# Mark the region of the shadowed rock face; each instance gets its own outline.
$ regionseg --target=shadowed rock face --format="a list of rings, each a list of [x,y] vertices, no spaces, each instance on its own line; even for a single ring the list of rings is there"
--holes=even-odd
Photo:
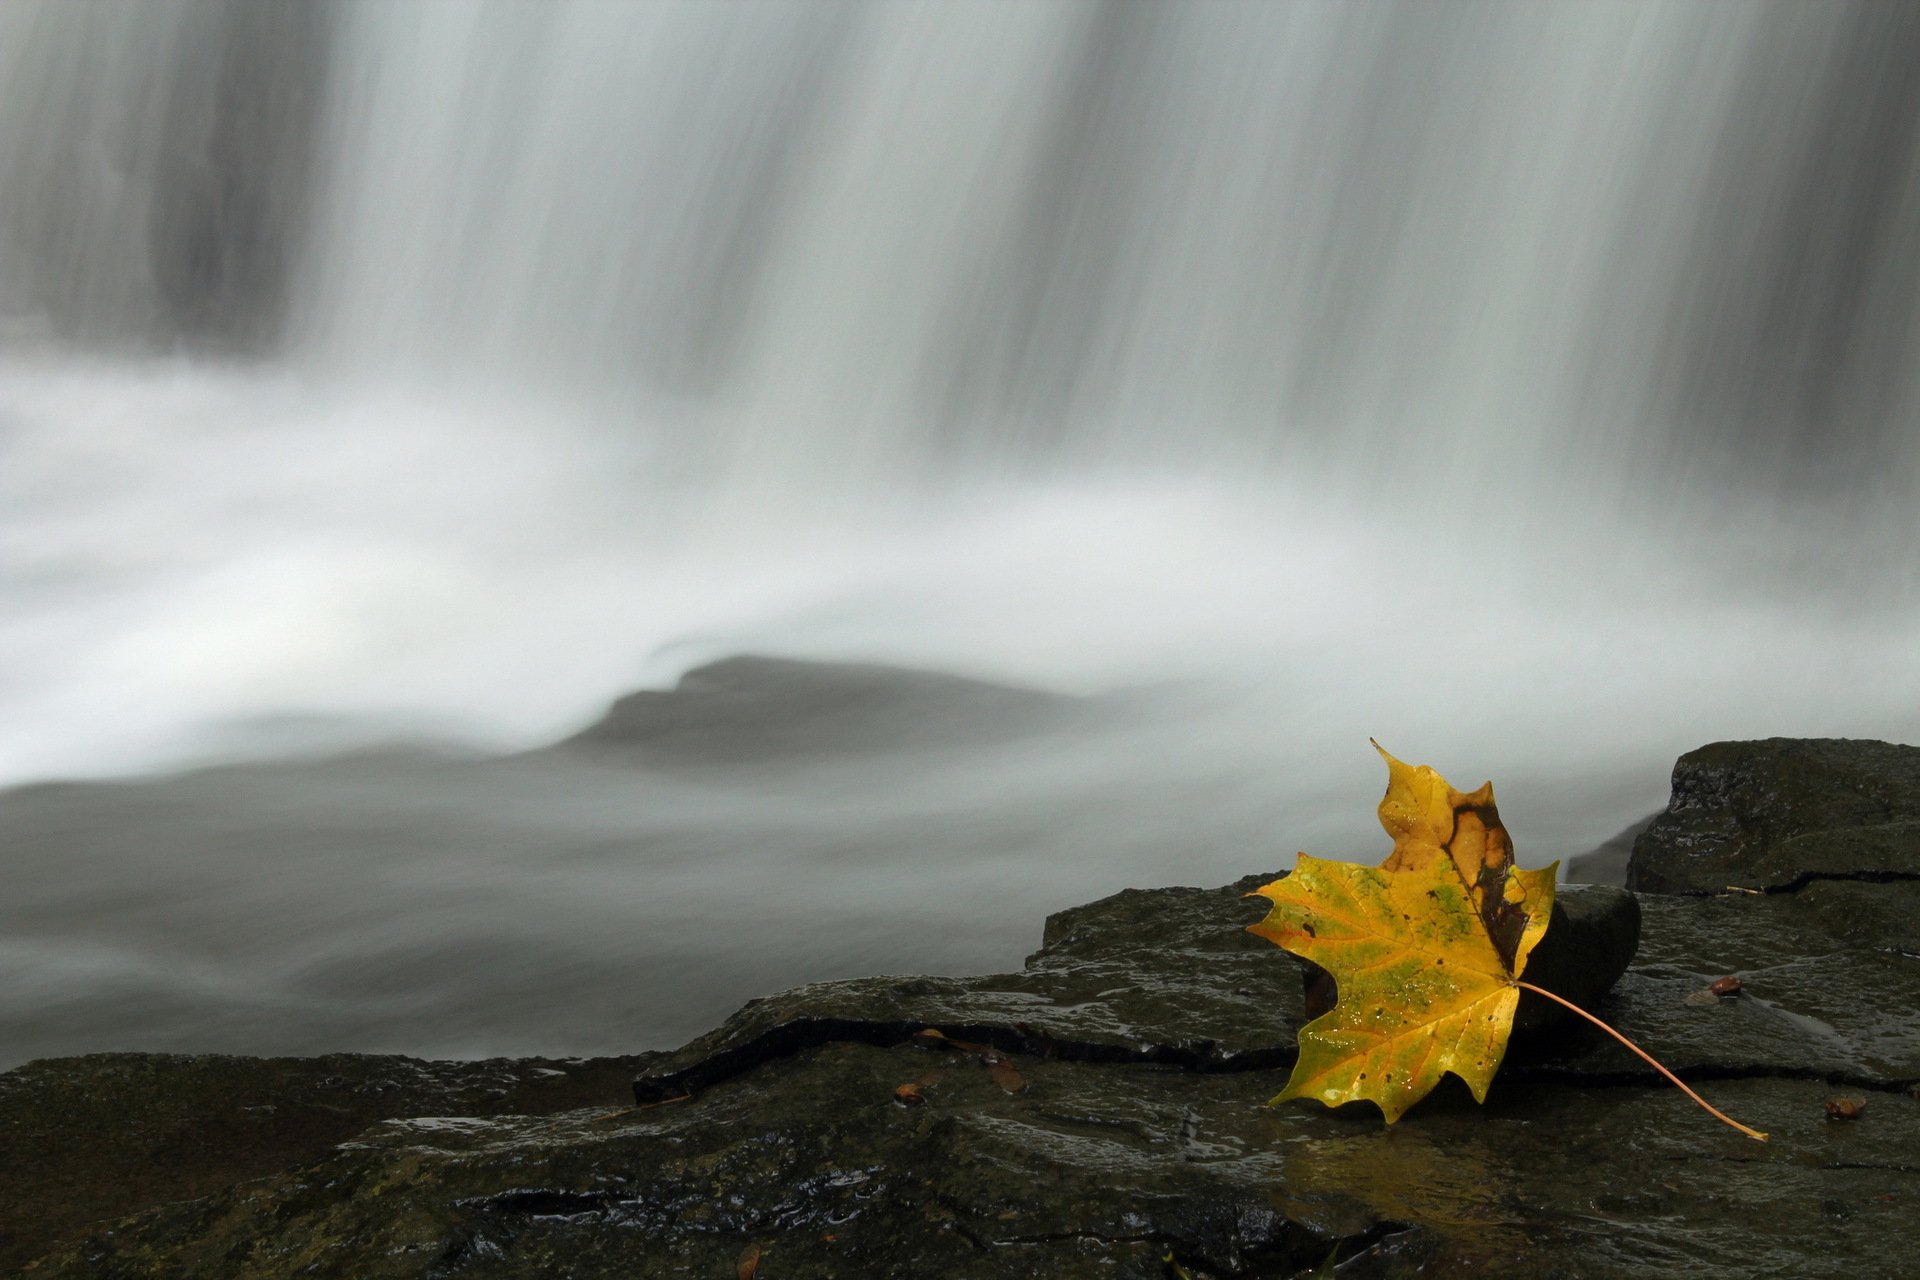
[[[28,1276],[727,1276],[758,1249],[762,1276],[1167,1276],[1169,1256],[1193,1277],[1292,1276],[1338,1254],[1344,1275],[1891,1275],[1920,1244],[1911,1138],[1920,1119],[1920,956],[1910,948],[1920,882],[1817,878],[1781,893],[1643,896],[1639,953],[1599,1011],[1738,1118],[1774,1135],[1764,1147],[1716,1124],[1608,1038],[1567,1028],[1516,1041],[1484,1108],[1445,1087],[1390,1129],[1372,1107],[1263,1106],[1284,1081],[1303,1010],[1297,969],[1286,955],[1243,931],[1265,905],[1240,896],[1262,876],[1219,889],[1132,890],[1055,916],[1022,973],[979,978],[879,978],[804,987],[758,1002],[679,1051],[636,1058],[638,1106],[608,1096],[609,1063],[541,1063],[547,1101],[529,1093],[527,1064],[487,1064],[504,1082],[483,1098],[453,1069],[379,1059],[337,1059],[331,1077],[407,1085],[323,1090],[302,1064],[226,1059],[79,1059],[39,1063],[0,1079],[0,1131],[35,1133],[32,1159],[0,1166],[15,1258],[50,1249]],[[237,1160],[229,1144],[149,1143],[142,1158],[169,1161],[190,1193],[257,1176],[187,1204],[99,1179],[112,1145],[89,1140],[136,1112],[126,1080],[150,1083],[160,1107],[233,1127],[231,1097],[250,1113],[345,1098],[337,1128],[282,1142],[271,1159]],[[1748,842],[1752,869],[1817,826],[1817,816],[1751,793],[1751,780],[1723,799],[1776,821],[1775,839]],[[1872,773],[1880,806],[1913,800],[1872,764],[1885,748],[1809,744],[1833,770]],[[1569,917],[1621,918],[1616,890],[1568,890]],[[1823,1104],[1838,1091],[1867,1100],[1859,1120],[1829,1121]],[[56,1193],[69,1208],[58,1230],[33,1227],[36,1202]],[[1727,972],[1744,977],[1741,996],[1700,1003],[1700,989]],[[122,1211],[144,1196],[153,1207],[83,1237],[76,1223]]]

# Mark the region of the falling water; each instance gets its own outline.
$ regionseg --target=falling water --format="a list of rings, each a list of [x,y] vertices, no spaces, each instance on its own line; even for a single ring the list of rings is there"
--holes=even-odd
[[[1403,754],[1502,782],[1508,813],[1542,858],[1591,844],[1659,804],[1672,756],[1710,738],[1775,733],[1910,737],[1920,728],[1914,501],[1920,490],[1920,8],[1898,2],[1646,3],[1024,0],[666,2],[13,0],[0,27],[0,780],[107,775],[424,735],[490,748],[535,747],[580,726],[616,695],[740,650],[901,662],[1085,693],[1178,682],[1192,697],[1139,747],[1089,740],[1051,757],[1079,807],[1156,769],[1273,843],[1176,849],[1106,826],[1037,860],[1051,906],[1133,879],[1224,880],[1322,835],[1362,838],[1374,734]],[[941,812],[998,813],[996,765],[950,763]],[[1031,939],[1037,915],[972,950],[925,963],[988,963]],[[823,849],[863,801],[811,794]],[[881,947],[793,973],[920,959]],[[945,852],[992,862],[1004,831]],[[835,891],[897,907],[871,879]]]

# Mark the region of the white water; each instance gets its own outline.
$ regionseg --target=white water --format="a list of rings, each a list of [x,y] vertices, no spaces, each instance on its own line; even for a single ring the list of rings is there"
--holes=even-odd
[[[1321,669],[1330,719],[1287,729],[1350,743],[1381,726],[1364,709],[1412,702],[1382,666],[1451,668],[1416,724],[1480,719],[1470,688],[1579,721],[1591,678],[1644,705],[1589,745],[1648,752],[1724,732],[1904,732],[1910,664],[1878,648],[1912,613],[1913,471],[1913,367],[1836,407],[1868,425],[1836,435],[1869,458],[1844,494],[1797,478],[1820,424],[1741,421],[1687,407],[1688,316],[1703,234],[1720,230],[1705,176],[1738,137],[1754,79],[1817,116],[1850,15],[1791,6],[1223,4],[1145,14],[1100,4],[724,5],[340,3],[318,54],[256,29],[254,57],[322,58],[312,190],[284,281],[285,336],[265,365],[84,353],[159,305],[130,297],[164,273],[154,208],[208,199],[165,163],[219,163],[216,88],[174,81],[193,33],[237,28],[237,12],[197,3],[13,5],[0,35],[13,95],[0,101],[2,267],[15,333],[54,333],[0,369],[2,777],[108,772],[178,761],[233,724],[298,716],[419,724],[514,743],[561,731],[618,691],[734,645],[932,662],[1086,689],[1171,675]],[[1893,335],[1856,340],[1910,351],[1912,296],[1862,303]],[[73,156],[143,190],[145,203],[79,187]],[[76,224],[82,256],[47,261],[49,214]],[[1792,133],[1771,176],[1734,175],[1763,191],[1789,185]]]
[[[15,0],[0,15],[0,781],[124,774],[420,734],[509,749],[561,737],[619,695],[734,651],[888,660],[1085,692],[1194,680],[1185,709],[1132,744],[1090,741],[1045,766],[1073,799],[1165,769],[1284,821],[1271,847],[1098,851],[1068,839],[1029,870],[1056,906],[1125,881],[1225,879],[1321,839],[1361,838],[1378,778],[1367,736],[1472,782],[1493,775],[1525,856],[1577,852],[1660,805],[1673,756],[1717,737],[1920,734],[1915,321],[1920,184],[1903,59],[1914,25],[1884,6],[1605,4],[628,3],[362,0],[279,10],[222,0]],[[983,759],[942,780],[929,812],[993,813],[1000,769]],[[870,877],[834,889],[891,911],[912,889]],[[816,795],[808,819],[859,827],[860,798]],[[823,966],[905,963],[884,948]]]
[[[0,621],[8,674],[0,772],[16,778],[91,775],[422,732],[500,747],[534,746],[591,719],[612,695],[735,651],[883,659],[1090,692],[1180,679],[1222,683],[1262,710],[1236,727],[1345,757],[1338,774],[1370,770],[1369,733],[1485,774],[1498,765],[1578,776],[1587,764],[1638,767],[1649,805],[1674,753],[1715,737],[1791,734],[1911,735],[1920,691],[1910,608],[1847,601],[1811,580],[1798,603],[1754,589],[1754,578],[1792,583],[1762,519],[1663,545],[1571,506],[1520,543],[1491,537],[1469,510],[1270,478],[1047,480],[839,509],[792,494],[705,507],[649,485],[644,447],[608,445],[596,421],[535,402],[329,394],[288,374],[175,367],[11,370],[0,377],[10,409],[0,493],[9,521],[0,549],[13,606]]]

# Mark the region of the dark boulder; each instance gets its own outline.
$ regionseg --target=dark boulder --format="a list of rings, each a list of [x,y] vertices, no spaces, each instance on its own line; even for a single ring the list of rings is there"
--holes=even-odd
[[[1769,739],[1711,744],[1680,757],[1673,772],[1671,803],[1636,840],[1627,876],[1628,887],[1641,892],[1715,894],[1734,888],[1774,892],[1790,891],[1814,879],[1920,880],[1920,748],[1867,740]]]
[[[1559,887],[1548,931],[1531,953],[1522,977],[1588,1010],[1597,1009],[1633,960],[1639,943],[1641,916],[1636,899],[1627,892],[1608,886],[1573,884]],[[1574,1018],[1567,1010],[1530,992],[1523,992],[1515,1020],[1515,1036],[1527,1037],[1550,1030]]]

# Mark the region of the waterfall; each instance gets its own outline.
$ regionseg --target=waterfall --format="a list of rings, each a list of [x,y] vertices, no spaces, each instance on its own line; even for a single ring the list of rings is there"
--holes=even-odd
[[[1913,409],[1919,16],[1900,4],[1470,5],[1229,2],[1207,5],[951,0],[916,5],[472,0],[258,7],[239,0],[23,0],[0,13],[0,248],[7,322],[83,344],[214,339],[353,376],[479,378],[669,400],[714,412],[784,456],[1083,466],[1130,458],[1236,467],[1327,451],[1349,464],[1419,443],[1458,456],[1497,448],[1519,466],[1669,464],[1716,449],[1803,472],[1821,440],[1879,456]]]
[[[241,0],[21,0],[0,10],[0,332],[21,343],[52,338],[85,346],[274,348],[299,235],[324,29],[314,5],[260,6]]]
[[[711,417],[699,430],[732,434],[723,465],[825,475],[1143,465],[1217,471],[1323,460],[1348,473],[1417,451],[1409,474],[1498,464],[1540,483],[1572,477],[1610,500],[1652,478],[1736,469],[1769,492],[1802,489],[1808,475],[1911,474],[1911,448],[1888,445],[1912,411],[1918,17],[1889,5],[1206,4],[632,5],[584,0],[397,5],[342,6],[325,189],[309,274],[306,342],[349,370],[420,369],[670,398]],[[1817,457],[1838,436],[1849,458]]]
[[[1222,650],[1254,665],[1393,620],[1362,601],[1411,545],[1516,613],[1501,654],[1545,655],[1588,615],[1550,612],[1584,591],[1653,615],[1677,599],[1744,599],[1768,618],[1789,595],[1843,618],[1910,609],[1920,410],[1920,9],[1901,3],[1610,4],[1061,0],[662,0],[333,0],[18,0],[0,9],[0,492],[0,584],[17,602],[0,635],[13,725],[0,765],[15,772],[169,758],[192,726],[286,712],[433,718],[514,742],[564,727],[625,686],[740,644],[933,661],[1066,683],[1132,680]],[[1495,679],[1506,659],[1443,648]],[[1620,681],[1672,659],[1649,651]]]

